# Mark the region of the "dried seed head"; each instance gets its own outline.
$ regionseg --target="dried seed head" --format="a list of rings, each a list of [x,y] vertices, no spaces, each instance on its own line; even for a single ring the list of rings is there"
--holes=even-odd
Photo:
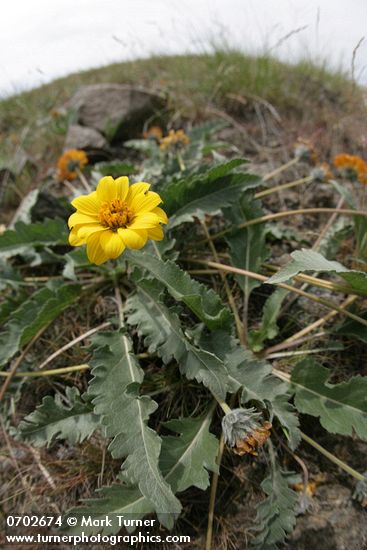
[[[357,482],[355,490],[353,496],[353,498],[359,501],[362,506],[362,507],[366,508],[367,506],[367,472],[364,472],[365,479]]]
[[[231,447],[235,447],[238,441],[240,441],[248,436],[255,430],[261,427],[259,421],[261,414],[256,412],[254,408],[247,409],[241,408],[234,409],[223,417],[222,422],[222,428],[226,444]]]

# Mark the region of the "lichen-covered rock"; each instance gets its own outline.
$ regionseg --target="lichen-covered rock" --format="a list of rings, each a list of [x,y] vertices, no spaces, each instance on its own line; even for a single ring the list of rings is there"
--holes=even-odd
[[[145,120],[156,113],[163,105],[162,97],[145,89],[133,86],[116,84],[98,84],[81,87],[67,104],[67,108],[76,112],[79,125],[90,127],[102,133],[110,141],[118,139],[127,139],[138,135]]]
[[[91,149],[105,149],[108,147],[108,143],[104,136],[100,132],[95,129],[79,125],[71,125],[68,129],[64,145],[64,150],[75,149],[81,149],[87,151]]]

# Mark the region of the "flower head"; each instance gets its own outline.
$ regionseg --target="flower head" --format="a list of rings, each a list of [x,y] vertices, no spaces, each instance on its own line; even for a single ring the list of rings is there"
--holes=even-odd
[[[222,420],[222,427],[225,441],[233,450],[237,454],[241,455],[248,454],[257,455],[257,449],[263,445],[270,435],[270,430],[272,426],[270,422],[266,422],[262,425],[258,422],[262,414],[255,412],[254,408],[247,409],[239,408],[233,410],[225,415]]]
[[[148,239],[157,240],[162,240],[164,235],[161,223],[166,224],[168,220],[164,211],[158,206],[162,201],[158,194],[149,190],[151,184],[143,182],[138,182],[129,186],[129,180],[125,176],[114,179],[109,175],[100,180],[95,191],[87,195],[83,195],[76,198],[71,203],[77,211],[70,216],[68,224],[71,231],[69,238],[69,242],[72,246],[87,245],[87,254],[90,262],[100,265],[109,259],[117,258],[127,247],[131,249],[140,249],[145,245]]]
[[[353,498],[359,501],[362,506],[362,507],[367,508],[367,472],[364,472],[364,475],[365,479],[357,482],[353,496]]]
[[[77,169],[82,171],[88,162],[88,158],[86,154],[83,150],[71,149],[63,153],[62,157],[59,157],[57,165],[58,171],[58,175],[60,180],[67,180],[72,181],[78,177]]]
[[[340,154],[334,157],[334,163],[335,166],[343,176],[354,181],[357,180],[361,183],[367,184],[367,164],[361,157],[347,154]]]
[[[153,126],[147,129],[143,134],[144,139],[156,139],[154,140],[159,141],[162,139],[163,135],[162,129],[158,126]]]
[[[300,160],[308,162],[314,164],[317,162],[317,154],[314,145],[310,140],[302,138],[298,138],[294,146],[294,156]]]
[[[321,163],[311,170],[310,176],[311,176],[314,181],[321,182],[327,182],[333,178],[333,175],[330,168],[329,164],[325,163]]]
[[[190,140],[189,138],[182,129],[176,130],[170,130],[168,135],[164,137],[160,140],[160,150],[166,150],[167,148],[176,147],[178,148],[189,144]]]

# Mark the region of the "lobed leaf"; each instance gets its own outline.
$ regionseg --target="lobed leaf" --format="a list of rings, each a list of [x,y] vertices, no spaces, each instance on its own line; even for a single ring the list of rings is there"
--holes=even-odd
[[[81,397],[77,388],[73,387],[67,387],[65,392],[68,405],[64,405],[60,393],[53,398],[49,396],[44,397],[41,405],[36,408],[36,410],[24,418],[20,423],[18,427],[18,433],[22,439],[35,445],[36,446],[49,445],[55,440],[65,439],[72,445],[79,443],[90,437],[100,424],[100,418],[93,413],[93,409],[90,403],[84,401]]]
[[[180,436],[163,436],[160,460],[160,468],[164,476],[164,481],[170,485],[174,493],[183,491],[192,485],[205,490],[209,485],[209,479],[208,470],[217,471],[216,457],[218,450],[218,440],[209,431],[213,411],[211,408],[205,416],[198,418],[184,418],[167,422],[166,427],[180,434]],[[95,518],[108,516],[112,521],[112,527],[83,527],[83,531],[89,534],[100,532],[107,534],[117,533],[120,529],[116,517],[118,515],[124,515],[136,519],[154,511],[154,505],[143,495],[138,486],[128,486],[124,484],[115,484],[101,490],[102,498],[87,500],[84,507],[75,508],[68,514],[75,515],[91,516]],[[160,521],[168,528],[173,528],[174,518],[172,514],[160,515]],[[80,528],[74,528],[71,532],[80,532]]]
[[[284,542],[285,537],[294,530],[296,522],[296,506],[298,499],[297,493],[288,486],[298,480],[298,476],[288,472],[283,472],[274,462],[270,475],[262,482],[261,487],[268,497],[257,506],[257,514],[256,519],[257,525],[255,529],[258,533],[254,541],[254,546],[262,550],[275,550],[278,548],[277,544]]]
[[[331,384],[327,381],[331,374],[329,370],[310,359],[306,359],[296,365],[291,375],[292,387],[295,394],[295,405],[300,412],[319,417],[322,426],[330,432],[350,436],[354,433],[363,440],[367,440],[367,377],[357,376],[353,377],[348,381],[337,384]]]
[[[80,285],[70,285],[66,284],[55,289],[45,287],[35,292],[15,310],[12,316],[4,326],[0,336],[0,366],[2,366],[8,361],[25,345],[36,335],[39,330],[46,326],[56,318],[61,312],[72,304],[79,298],[81,289]]]
[[[186,304],[200,320],[206,324],[211,331],[217,328],[231,330],[233,326],[233,322],[231,313],[228,308],[223,305],[219,297],[213,290],[208,288],[191,278],[189,274],[179,268],[177,264],[171,261],[164,261],[159,258],[147,253],[135,253],[130,251],[124,255],[132,265],[138,266],[147,270],[159,281],[164,285],[173,298]]]
[[[195,379],[205,385],[216,395],[224,399],[227,391],[227,372],[222,362],[213,354],[194,345],[183,332],[178,315],[164,305],[162,297],[162,287],[155,281],[139,281],[136,295],[128,299],[126,309],[131,312],[128,316],[129,324],[137,325],[139,334],[144,335],[146,344],[150,352],[157,351],[166,364],[174,357],[177,362],[182,373],[189,379]]]
[[[94,405],[95,414],[100,415],[102,423],[106,429],[106,435],[112,439],[109,448],[114,458],[125,458],[122,468],[122,477],[131,485],[136,484],[143,495],[150,501],[157,512],[179,514],[181,506],[168,484],[164,479],[158,465],[161,448],[161,439],[154,430],[148,427],[147,423],[151,414],[156,410],[157,405],[149,396],[139,396],[139,390],[144,374],[131,350],[131,343],[127,335],[121,332],[99,334],[93,338],[93,344],[95,348],[91,362],[93,377],[89,385],[88,392]]]
[[[286,266],[281,269],[266,282],[269,284],[274,284],[286,281],[298,274],[309,271],[326,272],[330,272],[335,273],[349,283],[351,291],[355,290],[363,295],[367,295],[367,277],[366,273],[349,269],[338,262],[328,260],[319,253],[313,250],[302,249],[301,251],[295,251],[291,254],[292,260]]]
[[[29,247],[42,246],[61,244],[67,245],[67,227],[65,221],[57,218],[55,219],[49,219],[42,223],[28,224],[22,222],[18,222],[13,229],[5,231],[0,237],[0,258],[8,258],[20,254],[29,253]]]

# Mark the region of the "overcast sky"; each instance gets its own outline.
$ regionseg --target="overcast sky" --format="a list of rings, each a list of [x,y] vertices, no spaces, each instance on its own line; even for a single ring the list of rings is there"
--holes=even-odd
[[[1,0],[0,69],[0,95],[8,95],[82,69],[104,65],[111,62],[148,56],[153,53],[163,54],[210,51],[212,43],[232,45],[249,52],[268,50],[282,59],[294,60],[301,55],[314,58],[327,58],[331,64],[341,64],[350,71],[353,51],[360,39],[366,35],[366,39],[356,53],[356,76],[361,83],[367,83],[367,18],[367,0],[259,0]]]

